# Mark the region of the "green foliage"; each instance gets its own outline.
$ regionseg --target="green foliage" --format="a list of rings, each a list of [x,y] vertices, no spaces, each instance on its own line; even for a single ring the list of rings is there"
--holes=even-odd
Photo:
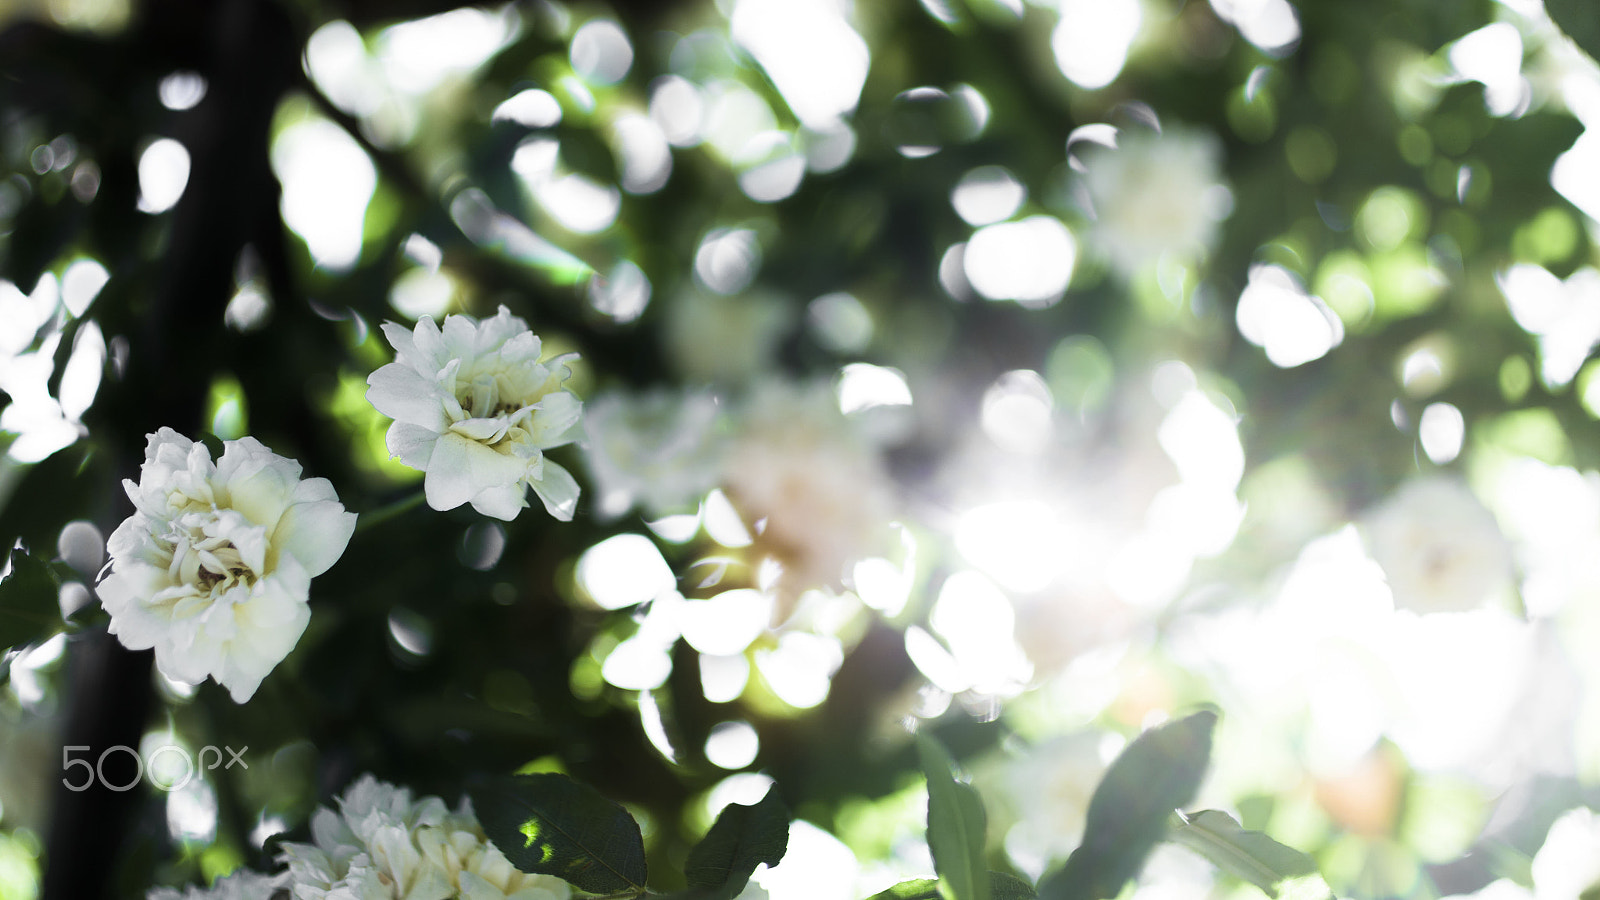
[[[787,851],[790,814],[777,789],[773,788],[755,805],[731,804],[722,811],[704,838],[690,852],[683,872],[691,889],[682,895],[686,900],[730,900],[741,892],[758,865],[777,866]]]
[[[70,577],[71,573],[64,565],[42,562],[20,548],[11,552],[11,572],[0,584],[0,646],[9,649],[33,643],[50,636],[62,626],[58,594],[64,577]]]
[[[640,828],[627,811],[592,788],[557,773],[503,777],[470,792],[474,808],[488,836],[517,868],[530,873],[557,875],[580,889],[594,893],[644,893],[647,867]]]
[[[955,900],[989,900],[990,888],[984,851],[986,832],[986,818],[981,799],[971,785],[956,781],[952,774],[953,762],[943,747],[926,735],[918,737],[917,746],[922,768],[928,784],[928,841],[936,870]]]
[[[1171,840],[1195,851],[1225,871],[1260,888],[1271,896],[1277,897],[1277,885],[1286,879],[1318,873],[1315,861],[1306,854],[1278,842],[1261,832],[1246,830],[1227,813],[1216,810],[1204,810],[1181,815],[1181,823],[1172,830]]]
[[[940,900],[943,896],[937,879],[915,879],[902,882],[873,896],[867,900]],[[996,900],[1033,900],[1036,894],[1032,886],[1017,876],[999,872],[988,872],[989,895]]]
[[[1204,711],[1150,729],[1131,742],[1111,765],[1092,797],[1087,814],[1084,841],[1062,868],[1045,876],[1038,885],[1041,900],[1106,900],[1117,896],[1126,882],[1137,876],[1151,850],[1165,837],[1172,812],[1192,800],[1208,767],[1216,712]]]
[[[1570,38],[1593,58],[1600,61],[1600,12],[1591,0],[1546,0],[1544,6],[1550,17],[1561,29]]]

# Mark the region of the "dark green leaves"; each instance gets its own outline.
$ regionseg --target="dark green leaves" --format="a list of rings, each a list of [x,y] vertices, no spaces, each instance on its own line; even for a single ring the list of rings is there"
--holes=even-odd
[[[11,572],[0,584],[0,648],[9,648],[31,643],[47,637],[62,625],[58,595],[62,578],[50,564],[44,563],[20,549],[13,549],[11,556]]]
[[[1216,713],[1207,710],[1151,729],[1135,739],[1114,761],[1094,793],[1088,809],[1084,841],[1068,859],[1064,867],[1046,876],[1038,887],[1042,900],[1104,900],[1117,896],[1126,882],[1137,875],[1152,848],[1165,837],[1171,813],[1193,799],[1208,765]]]
[[[934,740],[922,736],[918,741],[918,750],[928,787],[928,840],[937,873],[948,885],[955,900],[990,900],[990,886],[984,854],[986,818],[980,797],[970,785],[955,781],[952,772],[953,763],[947,752]]]
[[[640,828],[625,809],[588,787],[557,773],[503,777],[470,792],[473,806],[489,838],[520,871],[554,875],[589,893],[643,895],[646,886],[647,868]],[[733,900],[745,887],[757,865],[777,866],[787,851],[790,814],[775,787],[755,805],[732,804],[725,808],[704,838],[690,852],[684,871],[689,889],[673,896],[680,900]]]
[[[777,865],[786,853],[790,819],[789,812],[774,786],[756,805],[731,804],[724,809],[701,842],[691,850],[685,868],[685,875],[692,895],[700,900],[729,900],[741,893],[758,864]]]
[[[1581,48],[1594,58],[1600,61],[1600,8],[1591,0],[1546,0],[1545,7],[1552,20]]]
[[[557,875],[582,890],[594,893],[644,892],[647,870],[640,827],[621,806],[588,787],[559,774],[515,775],[497,780],[471,793],[472,803],[488,836],[516,868],[529,873]]]
[[[1316,863],[1310,856],[1276,841],[1261,832],[1246,830],[1228,814],[1217,810],[1205,810],[1190,814],[1183,814],[1183,823],[1172,831],[1171,840],[1192,849],[1225,871],[1260,888],[1272,896],[1277,896],[1277,885],[1286,879],[1318,873]]]

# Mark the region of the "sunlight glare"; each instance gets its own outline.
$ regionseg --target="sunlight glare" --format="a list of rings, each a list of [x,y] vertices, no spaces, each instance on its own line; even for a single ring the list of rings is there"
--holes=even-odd
[[[968,570],[957,572],[944,582],[930,615],[930,625],[946,642],[963,678],[974,690],[987,695],[1015,696],[1032,677],[1033,669],[1015,640],[1015,614],[1009,599],[994,583],[980,574]]]
[[[562,111],[559,101],[549,92],[538,89],[524,89],[495,107],[490,121],[509,121],[531,128],[548,128],[560,123],[562,117]]]
[[[1028,307],[1050,306],[1059,301],[1071,278],[1077,249],[1072,233],[1056,217],[1036,215],[1019,221],[988,225],[975,232],[966,246],[963,258],[963,270],[973,288],[989,300],[1014,300]]]
[[[1249,281],[1237,304],[1236,319],[1240,333],[1248,340],[1264,349],[1269,360],[1280,368],[1293,368],[1321,358],[1342,342],[1344,334],[1342,321],[1320,298],[1307,294],[1297,276],[1280,266],[1269,264],[1258,264],[1251,267]]]
[[[138,163],[139,196],[138,210],[148,213],[161,213],[175,206],[184,193],[190,172],[190,157],[186,148],[179,141],[169,138],[163,138],[152,141],[140,155]]]
[[[607,539],[589,548],[580,558],[577,565],[577,578],[583,589],[601,609],[616,610],[647,602],[676,585],[676,578],[652,541],[642,535],[625,533]]]
[[[956,547],[970,563],[1010,590],[1026,592],[1039,590],[1050,584],[1060,572],[1071,553],[1073,535],[1049,506],[1040,500],[1001,501],[972,509],[959,516],[955,533]]]
[[[830,689],[832,676],[843,663],[843,648],[836,638],[801,632],[787,632],[780,637],[776,648],[757,650],[755,654],[756,666],[772,692],[789,705],[797,709],[815,708],[826,699]]]
[[[870,58],[866,41],[846,22],[839,0],[736,0],[730,23],[731,36],[754,56],[800,121],[809,128],[824,129],[855,108],[868,71]]]
[[[1465,433],[1464,417],[1460,410],[1450,403],[1439,402],[1431,404],[1424,409],[1419,424],[1419,438],[1424,452],[1434,463],[1442,465],[1453,461],[1461,451]]]
[[[741,588],[723,592],[709,599],[688,599],[679,607],[677,620],[685,641],[697,651],[712,656],[729,656],[741,653],[765,630],[772,617],[773,597],[755,589]]]
[[[1023,369],[1003,373],[985,392],[982,403],[980,419],[984,433],[1005,451],[1027,455],[1040,453],[1048,447],[1053,435],[1053,397],[1043,378],[1033,370]]]
[[[1465,79],[1479,82],[1484,85],[1485,103],[1491,115],[1501,117],[1510,115],[1525,107],[1530,97],[1530,87],[1521,74],[1523,47],[1521,36],[1515,25],[1504,21],[1491,24],[1470,33],[1454,42],[1448,52],[1449,62],[1459,76]]]
[[[1120,73],[1141,25],[1140,0],[1061,0],[1060,19],[1053,33],[1051,43],[1056,62],[1063,75],[1082,88],[1093,90],[1109,85]]]
[[[623,79],[632,66],[634,55],[632,46],[623,30],[616,22],[605,19],[594,19],[580,27],[571,39],[570,58],[573,69],[591,83],[603,85],[615,84]]]
[[[632,194],[649,194],[660,190],[667,182],[673,168],[673,158],[667,141],[660,128],[653,119],[643,114],[630,112],[619,116],[612,124],[613,143],[621,162],[619,177],[622,189]]]
[[[968,171],[951,191],[951,202],[957,213],[970,225],[981,226],[1001,222],[1015,214],[1027,197],[1027,190],[1007,168],[995,165],[984,165]]]
[[[712,728],[707,738],[704,749],[706,759],[722,769],[736,770],[752,764],[758,754],[760,745],[758,733],[748,722],[741,720],[720,722]]]
[[[463,7],[430,17],[390,26],[377,37],[375,54],[382,65],[390,84],[401,91],[415,95],[426,93],[448,77],[466,74],[480,67],[516,35],[520,14],[509,5],[499,12]]]
[[[896,369],[864,363],[851,363],[842,368],[836,388],[836,394],[840,411],[847,414],[882,406],[910,406],[913,401],[909,385],[903,373]]]
[[[349,269],[361,255],[366,210],[376,185],[376,171],[366,152],[342,129],[327,120],[311,118],[296,122],[281,132],[271,148],[271,164],[283,187],[281,209],[285,223],[304,239],[315,263],[337,270]]]

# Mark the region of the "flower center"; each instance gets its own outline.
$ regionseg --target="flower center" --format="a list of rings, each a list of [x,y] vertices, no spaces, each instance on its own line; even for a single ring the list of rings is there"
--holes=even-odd
[[[239,526],[217,511],[186,513],[172,520],[162,539],[171,547],[171,560],[168,566],[168,575],[178,584],[193,587],[200,595],[212,595],[226,591],[239,584],[252,585],[257,576],[230,535]],[[242,519],[236,512],[233,517]]]

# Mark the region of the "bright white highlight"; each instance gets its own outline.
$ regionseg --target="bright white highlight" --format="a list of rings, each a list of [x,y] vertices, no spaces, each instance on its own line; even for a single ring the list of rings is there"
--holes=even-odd
[[[983,694],[1012,696],[1020,692],[1032,675],[1032,668],[1014,639],[1015,615],[1009,600],[993,582],[976,572],[964,571],[953,575],[944,583],[930,616],[930,625],[946,642],[956,665],[969,688]]]
[[[747,229],[719,229],[708,233],[695,254],[695,275],[705,287],[718,294],[729,295],[742,291],[753,280],[761,262],[761,250],[754,231]]]
[[[843,662],[843,649],[838,639],[804,632],[789,632],[780,637],[777,649],[756,651],[756,667],[773,692],[786,703],[798,709],[814,708],[825,700],[831,686],[831,678]]]
[[[359,259],[366,208],[376,186],[376,172],[368,156],[353,139],[335,124],[321,119],[306,119],[285,129],[271,147],[271,163],[283,187],[281,207],[285,223],[304,239],[313,258],[319,264],[337,270],[347,269]]]
[[[960,516],[955,533],[957,548],[969,562],[1008,589],[1025,592],[1042,589],[1052,582],[1070,554],[1072,535],[1049,506],[1038,500],[1000,502],[975,508]]]
[[[1301,34],[1297,15],[1292,5],[1285,0],[1211,0],[1211,4],[1220,18],[1235,25],[1242,36],[1259,48],[1273,56],[1285,56],[1298,41]]]
[[[1422,448],[1431,461],[1441,465],[1454,460],[1461,452],[1465,431],[1464,416],[1457,407],[1448,403],[1434,403],[1425,408],[1419,423],[1419,436]]]
[[[1049,216],[1037,215],[1019,221],[990,225],[978,230],[966,245],[963,257],[963,270],[969,282],[978,293],[991,300],[1014,300],[1026,306],[1049,306],[1058,301],[1069,283],[1076,257],[1076,241],[1061,221]]]
[[[578,582],[598,606],[608,610],[620,609],[649,601],[675,586],[676,578],[652,541],[639,534],[620,534],[593,546],[580,557],[577,568]]]
[[[1343,322],[1320,298],[1307,294],[1297,277],[1286,269],[1275,265],[1259,264],[1251,267],[1249,282],[1238,303],[1236,317],[1240,333],[1248,340],[1264,349],[1269,360],[1280,368],[1292,368],[1320,358],[1343,340]]]
[[[204,98],[208,86],[206,80],[199,73],[191,71],[176,71],[164,77],[157,86],[161,104],[169,109],[180,111],[193,108]]]
[[[847,414],[880,406],[909,406],[913,401],[909,386],[903,373],[895,369],[864,363],[850,363],[842,369],[837,388],[837,394],[840,411]]]
[[[526,89],[514,95],[495,108],[492,117],[492,121],[510,121],[532,128],[545,128],[558,124],[562,117],[562,110],[558,100],[550,93],[537,89]]]
[[[185,147],[177,141],[167,137],[152,142],[140,156],[138,163],[139,195],[138,209],[147,213],[160,213],[174,207],[184,193],[190,171],[190,157]]]
[[[753,589],[735,589],[704,600],[685,600],[678,608],[678,621],[685,641],[699,652],[714,656],[729,656],[741,653],[764,631],[772,615],[773,604],[771,596]]]
[[[1579,136],[1571,148],[1557,158],[1552,168],[1550,179],[1555,190],[1585,213],[1592,220],[1600,220],[1600,132],[1588,128]]]
[[[731,32],[735,41],[747,48],[771,78],[796,116],[809,128],[824,130],[855,107],[867,74],[870,58],[867,44],[845,19],[839,3],[830,0],[737,0],[731,19]]]
[[[1009,451],[1026,454],[1038,453],[1048,447],[1053,431],[1053,397],[1042,377],[1034,370],[1016,370],[1002,374],[985,393],[981,409],[982,430],[998,445]]]
[[[1574,378],[1600,339],[1600,271],[1586,266],[1574,272],[1564,282],[1543,268],[1532,264],[1517,264],[1496,277],[1514,319],[1526,330],[1539,338],[1542,380],[1550,387],[1564,386]]]
[[[1530,85],[1521,75],[1523,48],[1521,36],[1515,25],[1508,22],[1497,22],[1472,32],[1456,41],[1449,49],[1448,56],[1451,65],[1460,77],[1482,83],[1485,89],[1485,105],[1494,116],[1507,116],[1526,108],[1531,96]]]
[[[617,23],[602,18],[585,23],[574,35],[570,47],[570,57],[573,69],[590,82],[605,85],[614,84],[625,77],[633,62],[633,49],[626,35]]]
[[[672,171],[673,161],[668,143],[658,124],[650,117],[637,113],[627,113],[618,117],[612,127],[613,142],[621,161],[620,183],[623,190],[635,194],[647,194],[655,192],[665,185]]]
[[[1120,73],[1139,30],[1142,17],[1139,0],[1061,0],[1061,18],[1053,33],[1051,43],[1056,62],[1063,75],[1083,89],[1097,89],[1110,84]]]
[[[719,723],[713,727],[704,747],[707,759],[721,768],[733,770],[744,768],[754,761],[759,751],[759,737],[755,729],[747,722],[740,720]]]
[[[957,213],[969,224],[975,226],[989,225],[1009,218],[1020,208],[1027,195],[1026,189],[1010,171],[1001,166],[985,165],[974,169],[965,174],[951,191],[951,202]]]
[[[472,8],[460,8],[439,15],[395,25],[384,31],[377,40],[376,53],[390,84],[401,91],[412,94],[423,94],[449,77],[469,73],[483,64],[515,36],[518,13],[508,6],[502,12],[494,13]]]
[[[60,290],[62,303],[73,317],[82,317],[94,299],[109,281],[110,275],[103,265],[94,259],[83,258],[75,261],[67,267],[62,276]]]

